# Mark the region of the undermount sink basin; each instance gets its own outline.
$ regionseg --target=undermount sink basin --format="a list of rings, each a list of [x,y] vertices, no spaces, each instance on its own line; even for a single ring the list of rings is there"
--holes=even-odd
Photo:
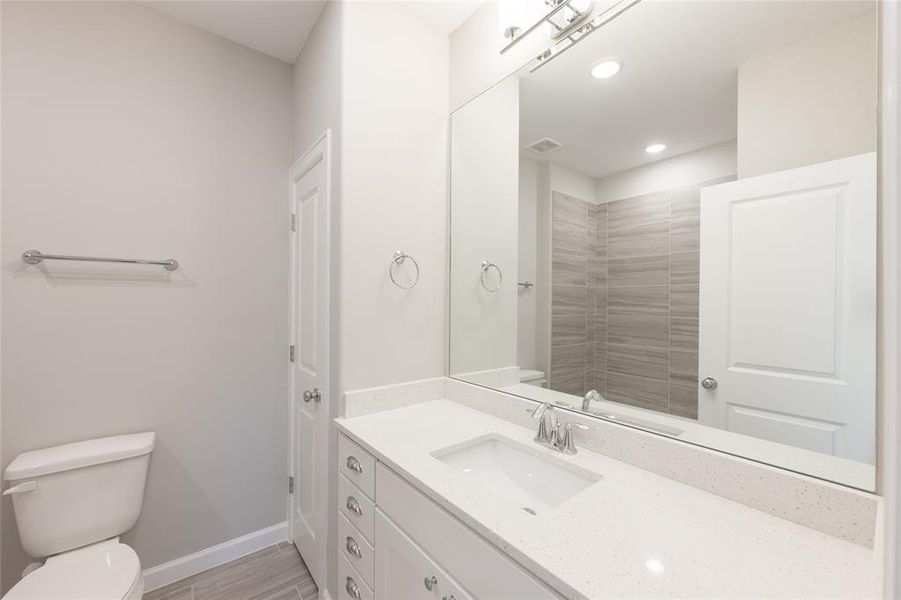
[[[531,448],[500,436],[489,435],[434,452],[432,456],[494,493],[513,502],[531,514],[549,510],[561,504],[601,480],[601,476],[545,454],[537,447]]]

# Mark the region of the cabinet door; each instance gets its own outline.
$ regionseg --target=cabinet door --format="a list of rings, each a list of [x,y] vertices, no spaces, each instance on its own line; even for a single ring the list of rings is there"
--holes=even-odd
[[[473,600],[407,536],[380,511],[376,508],[375,521],[375,537],[378,549],[375,553],[375,593],[377,598],[396,600]]]

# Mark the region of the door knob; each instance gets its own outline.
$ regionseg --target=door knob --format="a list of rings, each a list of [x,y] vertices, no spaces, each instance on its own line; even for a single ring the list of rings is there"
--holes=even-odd
[[[718,387],[718,383],[716,379],[710,377],[706,377],[701,382],[701,386],[706,390],[710,391],[714,390]]]
[[[424,578],[424,585],[428,591],[432,591],[435,586],[437,586],[438,582],[437,578],[434,576]]]
[[[319,389],[315,387],[312,391],[308,390],[303,392],[303,398],[304,402],[308,403],[314,400],[317,404],[321,402],[321,393]]]

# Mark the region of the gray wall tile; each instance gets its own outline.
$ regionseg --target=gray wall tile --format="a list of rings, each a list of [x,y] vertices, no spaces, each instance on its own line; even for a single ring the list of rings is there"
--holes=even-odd
[[[608,235],[611,230],[623,227],[659,222],[668,222],[670,218],[669,194],[665,192],[617,201],[606,204],[607,209]]]
[[[552,315],[552,324],[551,343],[552,347],[567,346],[586,342],[586,315]]]
[[[669,352],[665,349],[648,348],[623,345],[609,343],[607,349],[607,371],[662,380],[669,379]]]
[[[670,382],[669,387],[669,412],[673,414],[693,419],[697,419],[698,415],[698,386],[692,384],[676,382]]]
[[[699,251],[692,251],[690,252],[675,252],[671,254],[672,274],[671,283],[675,285],[690,284],[699,284]]]
[[[557,192],[553,192],[553,223],[568,223],[585,229],[589,214],[589,203],[571,196]]]
[[[697,319],[699,307],[699,289],[696,283],[691,285],[673,285],[670,289],[670,296],[671,302],[670,313],[672,317],[687,318]]]
[[[658,285],[670,283],[670,258],[668,254],[658,256],[651,256],[608,260],[608,267],[607,286],[642,285]]]
[[[673,220],[682,218],[698,216],[700,212],[700,188],[696,186],[691,186],[684,188],[680,188],[673,190],[670,201],[671,207],[671,217]]]
[[[587,258],[586,254],[569,253],[560,250],[554,249],[552,255],[552,285],[587,285]]]
[[[698,379],[698,353],[687,351],[670,349],[669,354],[669,379],[695,384]]]
[[[667,317],[670,313],[670,286],[666,285],[656,286],[635,286],[613,287],[609,289],[607,301],[608,313],[613,314],[643,316],[658,316]]]
[[[587,289],[585,285],[576,286],[564,285],[553,285],[552,304],[552,314],[587,314]]]
[[[654,348],[668,348],[670,331],[669,317],[653,317],[629,315],[623,315],[612,313],[607,317],[607,342],[626,345]]]
[[[607,399],[618,402],[668,413],[668,403],[669,383],[664,381],[611,372],[607,373]]]
[[[698,352],[698,319],[671,318],[669,332],[670,345],[672,349],[693,352]]]
[[[670,244],[672,252],[699,251],[699,217],[690,217],[672,221],[671,228]]]
[[[668,254],[670,250],[670,221],[665,221],[625,227],[609,231],[607,245],[608,257],[612,259],[627,258],[642,256]]]

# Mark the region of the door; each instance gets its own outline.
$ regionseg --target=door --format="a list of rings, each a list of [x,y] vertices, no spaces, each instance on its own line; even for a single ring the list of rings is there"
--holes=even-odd
[[[292,272],[291,367],[291,405],[292,453],[290,461],[294,485],[290,500],[290,521],[292,537],[320,590],[325,588],[326,564],[326,518],[328,469],[329,393],[329,271],[330,262],[329,241],[329,136],[327,132],[290,170]]]
[[[375,516],[375,537],[378,541],[378,548],[375,554],[375,597],[393,600],[471,600],[470,596],[426,555],[416,544],[377,508]]]
[[[757,437],[873,464],[875,455],[876,246],[876,154],[872,153],[704,188],[701,194],[699,360],[699,378],[712,378],[699,393],[699,420],[703,423]]]

